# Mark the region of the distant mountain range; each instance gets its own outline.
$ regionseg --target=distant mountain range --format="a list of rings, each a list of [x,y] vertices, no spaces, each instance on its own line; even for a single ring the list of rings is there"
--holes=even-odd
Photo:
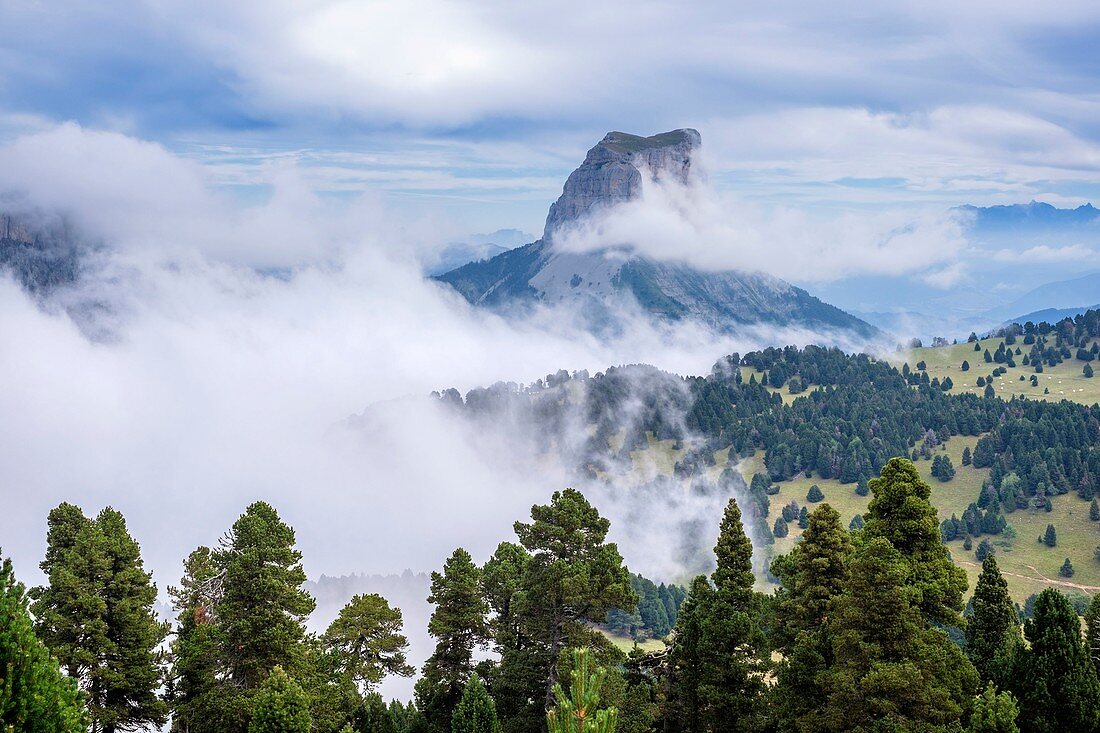
[[[1100,210],[1087,203],[1072,209],[1058,208],[1048,203],[1033,200],[1027,204],[1002,205],[986,207],[978,207],[971,205],[958,206],[954,210],[973,216],[972,226],[980,230],[1011,230],[1017,232],[1028,230],[1096,225],[1100,223]]]
[[[472,304],[503,309],[541,303],[578,305],[598,326],[613,318],[618,306],[632,300],[654,317],[670,321],[691,319],[719,331],[731,331],[749,323],[843,332],[865,338],[879,336],[878,329],[780,279],[765,274],[736,271],[704,272],[679,262],[662,261],[636,254],[629,244],[583,252],[563,251],[555,245],[555,236],[586,218],[642,195],[643,175],[691,186],[693,155],[702,142],[697,130],[683,129],[648,137],[611,131],[589,151],[583,163],[567,179],[561,196],[550,208],[542,238],[484,261],[473,262],[440,275],[437,279],[452,286]]]

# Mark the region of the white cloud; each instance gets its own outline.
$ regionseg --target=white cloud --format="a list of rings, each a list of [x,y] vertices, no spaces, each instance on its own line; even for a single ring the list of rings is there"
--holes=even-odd
[[[1016,263],[1077,263],[1084,264],[1097,260],[1098,252],[1089,246],[1078,244],[1063,246],[1037,245],[1022,250],[1000,249],[993,253],[993,258],[999,262]]]
[[[920,276],[920,280],[933,287],[940,289],[948,289],[957,285],[963,280],[966,274],[966,267],[964,263],[960,262],[955,262],[933,271]]]
[[[644,177],[642,197],[591,217],[558,237],[559,246],[569,251],[589,251],[629,244],[644,255],[666,261],[681,261],[706,270],[740,270],[759,271],[798,281],[827,281],[859,274],[903,275],[954,260],[966,246],[961,221],[953,215],[904,212],[849,212],[829,214],[753,203],[720,194],[702,181],[686,186]]]

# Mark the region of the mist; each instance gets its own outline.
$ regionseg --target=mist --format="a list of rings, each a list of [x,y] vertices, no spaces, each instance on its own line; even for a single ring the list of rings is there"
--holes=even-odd
[[[154,144],[68,125],[21,139],[0,150],[0,183],[10,210],[56,212],[97,248],[81,281],[45,300],[29,296],[10,276],[0,277],[0,414],[0,484],[5,488],[0,545],[26,583],[40,583],[48,511],[61,502],[77,503],[90,515],[109,505],[123,512],[161,591],[179,579],[184,557],[197,546],[214,544],[251,501],[268,500],[295,529],[309,577],[431,571],[460,545],[482,562],[534,505],[571,483],[584,491],[612,522],[612,534],[631,569],[658,580],[682,580],[704,566],[728,494],[695,490],[684,482],[641,482],[621,465],[604,481],[582,481],[562,455],[539,448],[539,425],[513,421],[507,431],[480,428],[428,396],[432,391],[455,386],[460,392],[504,380],[528,384],[560,369],[596,372],[618,364],[649,363],[675,374],[706,374],[719,356],[772,344],[829,341],[831,334],[751,328],[721,336],[691,324],[661,325],[624,306],[616,334],[595,336],[577,327],[579,313],[540,306],[520,320],[471,307],[448,287],[422,277],[422,262],[433,257],[432,220],[400,221],[370,196],[335,202],[308,191],[289,168],[274,172],[267,201],[246,205],[205,184],[200,167]],[[409,658],[417,665],[427,654],[425,605],[406,608],[407,630],[417,642]],[[562,436],[583,441],[584,426],[576,419]],[[92,312],[68,305],[95,302]]]

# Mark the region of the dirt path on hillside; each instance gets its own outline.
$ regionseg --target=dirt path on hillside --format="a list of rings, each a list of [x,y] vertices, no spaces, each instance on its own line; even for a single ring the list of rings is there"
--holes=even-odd
[[[1042,582],[1063,587],[1072,588],[1091,593],[1100,591],[1100,586],[1093,586],[1075,583],[1067,580],[1048,578],[1041,573],[1032,565],[1025,566],[1035,572],[1035,576],[1030,576],[1001,569],[1002,575],[1013,577],[1026,580]],[[980,568],[980,564],[969,561],[959,560],[957,564]]]

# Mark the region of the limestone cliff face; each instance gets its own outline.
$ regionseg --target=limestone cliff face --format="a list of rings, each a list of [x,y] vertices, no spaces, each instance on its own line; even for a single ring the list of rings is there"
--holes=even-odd
[[[641,194],[643,170],[657,178],[666,177],[684,184],[688,183],[691,174],[692,152],[701,146],[701,136],[696,130],[688,128],[645,137],[619,132],[610,132],[588,152],[584,161],[567,179],[561,196],[550,208],[544,232],[544,240],[551,240],[554,232],[564,225],[578,220],[597,209],[634,199]]]
[[[760,273],[699,271],[683,263],[660,261],[638,255],[628,246],[586,252],[558,251],[553,234],[599,209],[640,197],[644,175],[688,184],[695,173],[692,169],[692,154],[702,144],[698,131],[683,129],[648,137],[611,132],[588,152],[581,166],[568,177],[560,198],[551,206],[543,238],[484,261],[469,263],[437,277],[451,286],[473,304],[506,310],[532,304],[571,305],[587,315],[593,325],[612,323],[623,302],[636,304],[655,318],[669,321],[692,320],[718,331],[730,331],[748,323],[791,326],[872,337],[878,332],[866,323],[777,278]]]

